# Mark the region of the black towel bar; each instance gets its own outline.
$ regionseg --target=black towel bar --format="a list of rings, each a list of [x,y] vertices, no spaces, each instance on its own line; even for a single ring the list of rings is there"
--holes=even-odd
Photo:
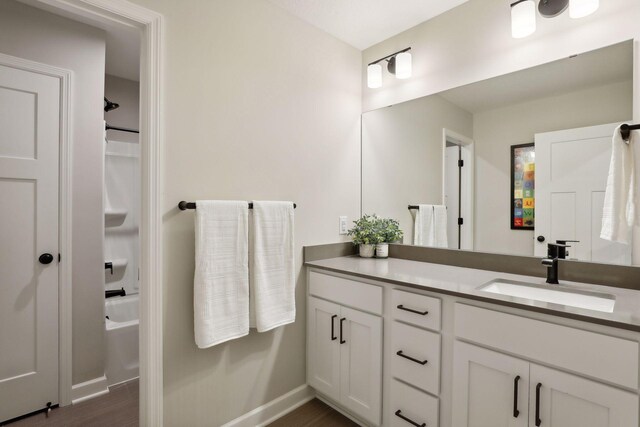
[[[193,202],[180,201],[178,205],[178,208],[183,211],[189,209],[196,209],[196,204],[197,203]],[[253,203],[248,201],[248,205],[249,209],[253,209]],[[298,206],[294,203],[293,205],[294,209]]]

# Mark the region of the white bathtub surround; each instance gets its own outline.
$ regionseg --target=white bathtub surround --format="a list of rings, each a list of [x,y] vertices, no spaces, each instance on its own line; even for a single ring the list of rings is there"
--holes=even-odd
[[[139,289],[138,271],[139,267],[139,210],[140,196],[139,175],[140,171],[139,158],[139,143],[108,140],[105,145],[105,235],[104,250],[105,262],[112,262],[113,270],[105,268],[105,290],[111,290],[124,288],[127,294],[137,294]]]
[[[253,205],[253,255],[251,289],[251,296],[252,314],[255,309],[255,322],[258,332],[264,332],[294,322],[296,316],[295,297],[294,244],[294,208],[292,202],[255,201]]]
[[[137,378],[139,374],[139,298],[137,294],[123,297],[115,297],[107,299],[105,304],[106,324],[106,345],[107,351],[105,373],[109,387],[114,385]]]
[[[246,201],[198,201],[195,218],[195,259],[194,296],[194,318],[195,340],[199,348],[205,348],[249,334],[249,283],[248,260],[248,205]]]
[[[632,131],[628,141],[623,140],[619,127],[615,129],[612,141],[612,153],[606,189],[602,220],[601,238],[607,240],[626,244],[630,243],[631,232],[636,221],[635,190],[635,164],[633,147],[635,135]]]

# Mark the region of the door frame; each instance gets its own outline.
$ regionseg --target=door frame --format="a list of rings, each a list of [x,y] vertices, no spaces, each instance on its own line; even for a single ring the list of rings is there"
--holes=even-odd
[[[465,161],[465,165],[462,171],[462,180],[469,189],[466,196],[461,197],[460,211],[467,213],[468,219],[464,218],[466,227],[462,227],[461,240],[461,250],[474,250],[474,226],[475,222],[474,213],[475,187],[475,175],[474,168],[475,164],[474,145],[474,140],[444,127],[443,129],[442,150],[442,203],[445,204],[446,184],[446,150],[447,142],[460,146],[463,160]]]
[[[72,226],[72,150],[73,142],[71,128],[72,130],[72,97],[73,71],[0,53],[0,65],[48,76],[58,79],[60,84],[59,101],[60,106],[59,115],[59,177],[59,218],[58,251],[63,256],[58,266],[58,328],[59,332],[58,341],[59,360],[58,369],[58,398],[62,405],[71,403],[72,376]]]
[[[162,289],[163,285],[162,246],[162,163],[163,141],[162,112],[162,90],[164,30],[163,15],[125,0],[19,0],[25,3],[38,6],[44,9],[83,21],[89,20],[138,29],[140,33],[141,46],[140,69],[140,152],[141,178],[140,271],[140,318],[139,329],[140,379],[140,399],[139,410],[141,426],[163,426],[163,320]],[[70,261],[63,269],[67,275],[68,293],[60,293],[65,297],[61,304],[61,312],[67,313],[61,326],[61,336],[67,334],[64,344],[69,353],[60,358],[68,363],[64,368],[64,377],[60,375],[60,383],[66,386],[61,392],[61,404],[70,403],[71,385],[71,292]],[[60,183],[67,186],[66,198],[62,204],[66,210],[65,221],[70,222],[71,200],[69,189],[72,171],[69,150],[66,154],[68,163],[65,175],[70,181]],[[65,256],[68,261],[71,248],[70,231],[67,226]],[[72,120],[69,114],[66,121]],[[66,139],[71,141],[67,132]]]

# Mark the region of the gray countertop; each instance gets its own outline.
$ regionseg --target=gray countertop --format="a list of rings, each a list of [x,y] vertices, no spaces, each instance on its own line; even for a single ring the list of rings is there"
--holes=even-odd
[[[561,289],[602,293],[614,296],[616,300],[613,312],[609,313],[590,310],[479,291],[477,288],[495,279],[503,279],[545,285],[545,279],[541,278],[421,262],[394,258],[384,259],[368,259],[355,256],[349,256],[306,262],[306,266],[338,273],[342,273],[403,286],[478,300],[606,325],[640,332],[640,291],[604,286],[563,281],[558,285]]]

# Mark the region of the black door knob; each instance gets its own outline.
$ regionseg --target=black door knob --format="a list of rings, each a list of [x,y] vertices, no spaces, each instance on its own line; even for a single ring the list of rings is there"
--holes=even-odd
[[[54,259],[52,254],[48,253],[45,253],[41,255],[40,256],[38,259],[41,264],[50,264],[53,260]]]
[[[543,236],[541,235],[537,237],[537,241],[541,243],[542,243],[547,239]]]

